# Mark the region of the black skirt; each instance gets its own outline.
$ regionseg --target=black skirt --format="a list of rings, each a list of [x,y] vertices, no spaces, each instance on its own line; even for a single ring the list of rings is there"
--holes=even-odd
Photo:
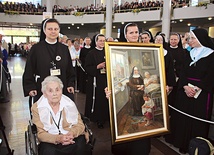
[[[39,154],[40,155],[87,155],[86,147],[86,143],[85,136],[83,135],[80,136],[74,139],[75,143],[74,144],[66,145],[58,144],[56,145],[51,143],[41,142],[39,145],[39,150],[38,148]]]

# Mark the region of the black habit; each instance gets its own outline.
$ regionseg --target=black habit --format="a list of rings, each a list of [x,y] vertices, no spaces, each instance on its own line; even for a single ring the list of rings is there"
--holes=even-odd
[[[213,94],[212,90],[213,86],[214,68],[214,52],[208,56],[200,59],[194,64],[190,66],[190,62],[192,62],[191,57],[188,55],[187,57],[180,75],[175,106],[178,109],[184,112],[193,116],[207,120],[210,120],[213,101]],[[174,145],[187,151],[190,140],[195,137],[199,136],[207,139],[208,134],[209,124],[201,121],[190,118],[175,111],[173,111],[172,116],[172,120],[176,123],[174,129],[175,129],[174,134]],[[202,90],[198,98],[189,98],[184,91],[183,86],[187,85],[189,83],[202,89]]]
[[[88,77],[88,81],[86,91],[86,99],[85,112],[85,116],[90,118],[90,120],[96,122],[96,121],[101,122],[105,122],[103,121],[109,120],[109,106],[108,101],[106,97],[104,89],[106,88],[107,84],[107,79],[106,74],[101,74],[101,69],[97,69],[97,65],[103,62],[105,62],[105,54],[104,50],[99,50],[95,48],[94,49],[90,51],[86,57],[85,63],[85,67]],[[92,113],[93,103],[93,92],[94,80],[94,76],[96,79],[95,97],[94,108]]]
[[[172,106],[174,106],[176,96],[177,92],[177,87],[180,75],[181,69],[184,63],[184,61],[186,58],[186,56],[187,52],[181,47],[173,48],[169,46],[165,49],[168,51],[168,59],[170,60],[169,56],[170,58],[171,56],[172,63],[170,62],[173,68],[174,72],[173,79],[175,75],[176,81],[177,82],[173,85],[173,89],[168,96],[168,104]],[[172,143],[173,139],[173,134],[169,134],[165,136],[165,138],[166,142],[171,143]],[[170,129],[172,133],[174,130],[174,123],[175,123],[170,117]],[[169,110],[169,115],[171,115],[173,110],[170,107]],[[169,79],[168,78],[169,76],[166,73],[167,83]],[[166,56],[165,59],[165,63],[167,63],[166,60]],[[167,85],[169,85],[170,86],[168,82]],[[168,65],[170,65],[169,63]]]
[[[37,96],[34,98],[36,102],[42,94],[41,89],[41,82],[48,76],[50,76],[50,71],[53,67],[52,63],[53,61],[56,65],[56,69],[60,69],[61,74],[57,76],[62,80],[64,86],[63,89],[63,94],[67,95],[69,97],[73,100],[73,94],[69,93],[68,94],[67,87],[74,87],[75,75],[72,65],[72,63],[70,55],[68,49],[68,47],[58,42],[54,44],[50,44],[45,41],[40,41],[40,42],[32,46],[32,47],[29,53],[26,64],[23,76],[23,84],[24,96],[28,96],[30,91],[33,90],[37,90]]]
[[[85,93],[86,93],[86,88],[87,76],[86,71],[85,73],[82,69],[80,72],[80,77],[79,82],[80,80],[79,87],[80,92]],[[92,50],[90,46],[90,48],[83,47],[80,52],[80,56],[79,58],[82,66],[85,71],[85,59],[90,50]]]
[[[164,54],[165,68],[166,80],[166,84],[169,86],[175,86],[176,84],[175,75],[174,73],[173,62],[171,54],[167,51],[166,52],[165,56]]]
[[[182,67],[184,63],[185,57],[186,59],[186,54],[187,54],[185,50],[179,47],[175,48],[174,48],[169,47],[165,49],[168,51],[168,56],[171,56],[171,59],[173,64],[170,65],[173,65],[174,73],[175,78],[176,76],[176,80],[177,82],[180,76],[180,72]],[[169,99],[168,103],[171,105],[173,105],[174,104],[175,96],[177,92],[177,87],[178,81],[174,86],[172,91],[169,95]],[[166,57],[165,59],[165,64],[166,62]],[[166,79],[168,80],[170,79]],[[166,81],[168,82],[170,81]]]

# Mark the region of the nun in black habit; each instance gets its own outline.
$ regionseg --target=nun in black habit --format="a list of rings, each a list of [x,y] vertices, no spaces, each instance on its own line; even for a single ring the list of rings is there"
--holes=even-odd
[[[89,52],[90,51],[92,50],[91,45],[91,39],[88,37],[86,37],[84,41],[85,43],[83,44],[85,44],[83,48],[81,49],[80,54],[80,58],[79,58],[81,62],[82,70],[80,72],[80,92],[85,93],[86,93],[86,88],[87,78],[87,74],[86,74],[84,66],[85,66],[85,59],[87,55]]]
[[[191,116],[206,120],[210,120],[212,107],[213,103],[213,88],[214,66],[214,44],[211,39],[208,35],[208,33],[205,29],[199,28],[194,30],[190,31],[190,41],[193,48],[187,56],[181,69],[175,105],[174,106],[179,110]],[[188,146],[191,139],[195,137],[199,137],[208,138],[209,123],[204,122],[187,116],[176,111],[173,111],[172,118],[175,123],[174,131],[174,140],[173,142],[174,146],[178,147],[181,153],[186,153],[188,150]]]
[[[85,70],[88,76],[88,80],[86,88],[86,95],[85,116],[89,118],[90,118],[90,120],[97,123],[98,128],[103,128],[104,126],[103,127],[104,122],[109,120],[109,105],[104,90],[107,85],[107,81],[105,65],[105,53],[104,49],[105,41],[105,36],[101,34],[98,34],[93,37],[92,44],[92,48],[93,48],[87,55],[85,61]]]
[[[62,44],[58,41],[58,37],[60,29],[58,21],[55,19],[45,19],[42,23],[41,30],[40,39],[39,43],[33,45],[28,55],[23,76],[22,82],[23,84],[24,96],[34,96],[34,101],[38,100],[42,94],[41,89],[41,83],[46,77],[51,75],[59,77],[62,81],[64,86],[63,90],[63,94],[74,100],[73,91],[74,93],[74,88],[75,74],[73,69],[72,64],[71,58],[67,46]]]
[[[155,43],[158,43],[163,45],[164,58],[165,64],[165,71],[166,77],[167,91],[170,92],[176,84],[175,75],[174,73],[173,62],[172,58],[171,53],[169,53],[166,49],[166,44],[164,36],[161,33],[159,34],[155,37]]]
[[[112,153],[115,155],[149,155],[150,149],[151,149],[151,145],[150,138],[143,138],[145,139],[141,139],[133,141],[123,143],[114,145],[112,145]],[[120,39],[118,40],[125,42],[138,42],[139,36],[139,30],[137,24],[133,23],[126,23],[128,24],[124,24],[120,31]]]

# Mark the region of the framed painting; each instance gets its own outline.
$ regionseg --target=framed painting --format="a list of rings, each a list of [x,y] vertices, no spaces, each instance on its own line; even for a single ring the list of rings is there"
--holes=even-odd
[[[111,95],[109,99],[110,111],[110,121],[112,141],[113,144],[121,143],[134,140],[163,134],[169,132],[168,109],[166,87],[164,59],[163,49],[162,45],[158,44],[125,43],[113,42],[106,42],[105,47],[106,67],[107,71],[108,89],[111,90]]]
[[[142,54],[142,69],[155,69],[155,64],[154,55],[154,51],[143,51]]]

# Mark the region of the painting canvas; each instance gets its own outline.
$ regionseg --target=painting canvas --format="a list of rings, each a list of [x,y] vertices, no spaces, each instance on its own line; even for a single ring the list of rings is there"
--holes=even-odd
[[[108,89],[111,90],[111,95],[109,99],[110,111],[110,120],[112,140],[112,144],[120,143],[128,141],[163,134],[169,132],[168,126],[168,111],[165,74],[163,47],[159,44],[124,43],[112,42],[106,42],[105,45],[106,65],[107,71]]]
[[[142,53],[142,68],[145,69],[155,69],[154,53],[154,51],[147,51],[149,52],[145,51],[143,52]]]

